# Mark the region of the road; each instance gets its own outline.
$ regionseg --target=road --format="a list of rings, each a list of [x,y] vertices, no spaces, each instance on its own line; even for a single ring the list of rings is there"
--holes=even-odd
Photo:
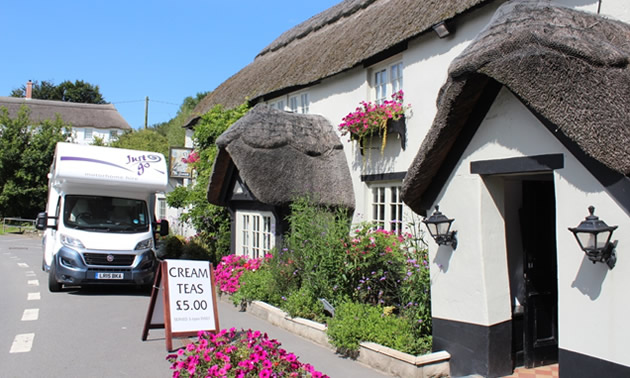
[[[163,330],[152,330],[148,340],[142,343],[141,336],[149,301],[149,293],[130,288],[99,288],[87,290],[66,289],[59,293],[49,293],[47,286],[47,274],[41,270],[41,239],[18,236],[0,236],[0,338],[0,377],[170,377],[169,363],[165,359],[166,354]]]
[[[127,287],[104,287],[80,290],[68,288],[58,293],[50,293],[47,286],[48,274],[41,270],[42,251],[40,238],[20,236],[0,235],[0,337],[0,377],[169,377],[172,373],[165,358],[167,354],[163,329],[150,330],[148,340],[143,342],[141,338],[151,293]],[[220,328],[254,329],[259,330],[280,341],[283,347],[299,356],[300,360],[333,377],[356,378],[377,378],[386,376],[356,362],[342,358],[331,351],[274,326],[245,312],[239,312],[233,305],[218,301]],[[186,339],[173,339],[174,347],[185,345]]]

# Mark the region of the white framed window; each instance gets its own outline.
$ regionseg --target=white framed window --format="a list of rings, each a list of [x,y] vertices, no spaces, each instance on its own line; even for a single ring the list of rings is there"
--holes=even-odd
[[[236,211],[236,232],[237,236],[236,241],[235,251],[237,255],[244,255],[253,258],[258,258],[262,257],[270,251],[275,245],[275,218],[271,212]]]
[[[285,104],[284,100],[280,100],[270,103],[271,107],[275,108],[279,110],[285,110]]]
[[[112,139],[112,140],[117,138],[118,136],[118,130],[110,130],[110,139]]]
[[[375,67],[371,70],[372,74],[371,82],[373,90],[374,101],[379,104],[381,104],[385,101],[391,99],[391,95],[396,92],[403,89],[403,69],[402,62],[396,60],[396,62],[380,65]]]
[[[370,213],[371,219],[379,228],[394,232],[400,236],[403,230],[403,203],[401,197],[401,183],[380,183],[378,184],[373,184],[369,186],[370,194]]]
[[[92,140],[93,138],[93,130],[90,128],[85,128],[84,133],[84,139],[87,140]]]
[[[167,203],[165,198],[159,198],[158,201],[158,210],[157,219],[166,219],[167,217]]]
[[[309,98],[308,93],[303,93],[289,97],[289,108],[291,112],[298,113],[309,114]]]

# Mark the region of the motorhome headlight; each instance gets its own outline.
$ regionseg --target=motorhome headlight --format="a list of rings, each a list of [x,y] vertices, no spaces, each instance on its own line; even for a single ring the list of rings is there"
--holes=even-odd
[[[136,245],[135,250],[140,250],[149,249],[153,247],[153,238],[151,238],[141,241]]]
[[[63,245],[68,247],[75,248],[84,249],[85,247],[81,241],[77,239],[64,234],[60,234],[60,240]]]

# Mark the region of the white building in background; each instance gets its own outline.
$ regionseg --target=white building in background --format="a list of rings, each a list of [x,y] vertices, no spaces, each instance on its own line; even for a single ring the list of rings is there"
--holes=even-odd
[[[112,104],[89,104],[27,98],[5,97],[0,96],[0,106],[8,109],[10,117],[15,117],[21,106],[29,107],[31,120],[36,123],[46,120],[55,120],[57,114],[65,123],[71,126],[73,142],[79,144],[91,144],[98,139],[105,143],[109,142],[125,132],[131,131],[131,127]]]

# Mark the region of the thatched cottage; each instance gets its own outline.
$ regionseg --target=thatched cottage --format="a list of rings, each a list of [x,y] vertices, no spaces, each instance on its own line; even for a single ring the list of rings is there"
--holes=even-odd
[[[208,199],[210,203],[229,207],[233,222],[232,229],[242,232],[232,232],[232,244],[237,253],[258,258],[275,246],[288,227],[285,221],[291,202],[301,196],[307,196],[327,206],[354,210],[354,195],[350,173],[341,141],[331,124],[323,117],[318,115],[290,113],[271,108],[264,104],[258,104],[235,123],[216,140],[218,151],[208,189]]]
[[[7,107],[10,117],[15,117],[22,106],[28,107],[30,111],[30,119],[34,122],[38,123],[44,120],[54,120],[58,114],[64,123],[71,125],[73,140],[80,144],[91,144],[97,136],[105,142],[122,134],[127,131],[131,131],[131,127],[112,104],[89,104],[27,98],[4,97],[0,96],[0,107]]]
[[[489,374],[509,374],[514,361],[531,366],[541,362],[558,362],[561,377],[629,376],[630,366],[627,350],[630,331],[624,324],[630,309],[630,298],[621,289],[629,286],[630,259],[622,253],[630,241],[627,233],[630,223],[630,25],[574,10],[538,2],[513,2],[500,7],[489,26],[451,63],[448,80],[441,89],[436,117],[409,170],[403,186],[403,199],[415,212],[429,215],[434,205],[454,221],[459,241],[457,251],[447,246],[431,249],[434,346],[471,361],[487,361]],[[620,229],[612,237],[619,243],[617,264],[592,263],[567,228],[577,226],[588,214],[590,204],[596,208],[595,216]]]
[[[260,216],[281,215],[276,206],[286,206],[290,185],[260,176],[281,174],[269,170],[299,169],[301,163],[287,162],[280,143],[267,150],[263,141],[243,143],[245,134],[275,137],[273,130],[292,133],[286,143],[297,143],[297,129],[285,123],[299,113],[316,114],[335,127],[363,101],[379,101],[402,88],[405,104],[410,104],[402,134],[390,134],[381,153],[381,140],[361,146],[343,135],[340,148],[319,120],[322,147],[345,156],[347,167],[319,162],[313,175],[321,175],[320,168],[327,169],[332,177],[345,177],[348,168],[353,192],[354,221],[373,221],[390,230],[403,232],[408,221],[431,215],[436,204],[452,221],[458,243],[434,243],[428,235],[431,263],[435,349],[448,351],[452,376],[475,374],[494,377],[510,374],[515,366],[560,363],[560,376],[629,376],[630,361],[624,347],[630,331],[624,324],[630,301],[621,288],[628,287],[630,260],[623,256],[623,246],[630,243],[621,230],[630,228],[628,198],[629,121],[628,24],[607,19],[603,15],[630,22],[626,1],[564,0],[557,2],[456,1],[420,2],[405,0],[346,0],[290,30],[269,45],[251,63],[219,86],[200,103],[195,111],[200,115],[219,103],[230,108],[248,99],[252,105],[263,103],[282,112],[263,111],[265,120],[234,125],[218,142],[223,157],[217,161],[207,197],[213,202],[228,205],[240,195],[240,202],[233,202],[233,235],[255,235],[238,220],[239,213]],[[590,204],[601,219],[620,228],[612,238],[618,241],[617,262],[591,262],[567,227],[576,227],[587,215]],[[324,186],[300,184],[310,172],[283,172],[282,178],[293,177],[295,188],[316,192]],[[243,253],[247,250],[234,239],[234,253]],[[301,157],[309,156],[304,148],[291,152]],[[346,204],[353,199],[339,196],[337,204]],[[195,117],[187,124],[194,129]]]

